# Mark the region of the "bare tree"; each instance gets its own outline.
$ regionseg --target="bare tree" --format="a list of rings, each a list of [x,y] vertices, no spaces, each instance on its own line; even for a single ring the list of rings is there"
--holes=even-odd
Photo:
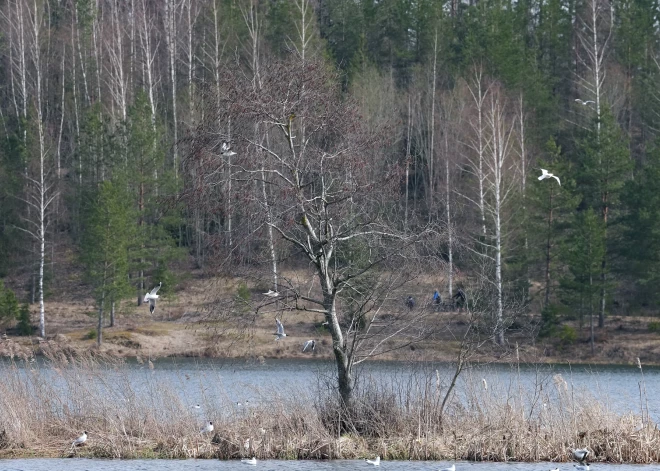
[[[474,70],[474,78],[467,86],[469,92],[474,104],[474,112],[468,119],[471,131],[469,135],[465,137],[464,143],[471,151],[468,155],[467,160],[469,171],[476,179],[478,192],[475,202],[479,209],[482,233],[485,236],[487,232],[486,227],[485,194],[484,184],[485,178],[484,161],[486,157],[487,147],[490,143],[487,135],[485,118],[486,110],[486,101],[491,90],[484,83],[483,71],[481,67]]]
[[[220,108],[213,111],[213,118],[197,130],[189,159],[217,163],[221,132],[214,126],[231,116],[233,141],[241,158],[235,166],[241,170],[237,178],[264,182],[278,195],[270,202],[273,221],[264,220],[292,250],[305,258],[314,270],[315,287],[288,280],[280,288],[280,299],[290,308],[320,313],[329,328],[338,374],[338,389],[344,402],[350,405],[354,387],[353,366],[363,359],[424,335],[425,329],[403,309],[396,324],[382,320],[385,302],[391,301],[395,286],[406,279],[406,271],[396,270],[410,243],[392,224],[382,210],[399,185],[399,168],[393,165],[381,179],[374,179],[370,167],[377,165],[378,149],[383,143],[378,134],[366,132],[353,102],[340,98],[337,87],[331,85],[338,81],[321,62],[308,60],[303,68],[299,59],[272,63],[262,69],[260,88],[254,86],[254,79],[237,72],[226,71]],[[204,165],[204,185],[218,184],[220,162],[214,166]],[[305,140],[301,141],[300,122],[304,119],[306,129]],[[259,126],[264,132],[255,138],[254,127]],[[384,268],[389,265],[390,270],[376,271],[377,266]],[[195,188],[189,188],[189,194],[195,194]]]
[[[31,95],[35,113],[33,121],[36,130],[38,145],[38,156],[36,160],[26,165],[25,177],[26,181],[26,195],[24,199],[28,209],[25,219],[26,227],[18,228],[30,235],[38,245],[39,263],[38,283],[39,289],[39,335],[45,338],[44,270],[46,254],[45,253],[46,237],[48,226],[50,205],[57,198],[50,172],[51,164],[49,160],[46,138],[46,126],[43,109],[44,105],[43,98],[44,69],[42,45],[42,34],[44,27],[44,16],[48,14],[36,1],[22,0],[17,5],[15,20],[23,24],[19,29],[25,33],[24,41],[26,56],[29,60],[29,76],[32,80],[28,82],[32,91]]]
[[[475,100],[474,114],[480,114],[483,104],[484,110],[482,136],[476,140],[482,139],[486,144],[482,158],[478,167],[468,158],[469,163],[473,169],[478,169],[481,174],[475,172],[479,184],[477,198],[471,195],[461,194],[464,198],[483,212],[488,223],[486,235],[481,238],[473,237],[472,242],[477,246],[473,250],[476,255],[490,262],[486,267],[492,266],[492,277],[488,276],[494,285],[495,323],[496,339],[499,345],[504,345],[505,317],[505,289],[503,275],[503,267],[506,243],[513,231],[511,226],[512,212],[511,203],[516,192],[518,176],[520,166],[515,159],[516,123],[509,110],[508,102],[504,94],[497,85],[490,85],[487,100]]]

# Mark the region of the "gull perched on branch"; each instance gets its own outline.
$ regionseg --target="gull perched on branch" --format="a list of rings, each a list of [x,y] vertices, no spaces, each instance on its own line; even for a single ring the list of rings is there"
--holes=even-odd
[[[268,297],[275,298],[279,296],[279,294],[277,291],[273,291],[269,289],[268,292],[264,293],[263,294]]]
[[[230,157],[237,154],[235,153],[237,152],[232,151],[229,143],[227,142],[223,142],[221,146],[221,155],[225,157]]]
[[[276,318],[277,330],[278,331],[274,334],[278,337],[274,340],[279,340],[287,336],[284,332],[284,327],[280,320]]]
[[[156,305],[156,301],[159,297],[157,294],[158,290],[162,287],[162,282],[160,282],[159,285],[152,289],[151,292],[146,293],[143,302],[149,302],[149,305],[150,313],[153,314]]]
[[[557,181],[559,185],[561,185],[559,177],[555,176],[554,174],[550,173],[545,169],[541,169],[542,171],[542,175],[538,177],[538,180],[542,180],[548,178],[555,178]]]
[[[596,103],[592,100],[588,100],[584,101],[580,99],[575,99],[575,103],[576,102],[584,106],[585,106],[590,103]]]
[[[315,349],[315,340],[309,340],[305,342],[302,351],[303,353],[307,351],[309,348],[313,353]]]

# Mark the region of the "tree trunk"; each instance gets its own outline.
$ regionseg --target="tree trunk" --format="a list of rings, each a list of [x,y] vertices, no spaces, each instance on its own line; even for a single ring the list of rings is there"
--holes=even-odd
[[[111,304],[110,322],[109,327],[114,327],[115,323],[115,301],[113,300]]]
[[[99,348],[102,344],[102,336],[104,307],[104,303],[105,293],[104,294],[103,292],[101,301],[99,307],[98,321],[97,332],[97,345]]]
[[[552,192],[550,198],[550,208],[546,246],[545,274],[545,291],[544,306],[547,307],[549,303],[549,299],[551,278],[550,272],[551,256],[551,235],[553,219],[552,196]]]

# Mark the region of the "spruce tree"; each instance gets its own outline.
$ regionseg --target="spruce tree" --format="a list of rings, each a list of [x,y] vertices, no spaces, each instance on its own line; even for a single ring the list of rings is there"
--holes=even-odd
[[[82,248],[82,259],[87,269],[88,279],[92,285],[98,309],[97,344],[101,346],[104,323],[104,310],[112,303],[125,298],[130,291],[128,280],[128,248],[135,234],[134,215],[124,185],[120,182],[105,181],[100,184],[98,189],[85,208],[85,227]]]

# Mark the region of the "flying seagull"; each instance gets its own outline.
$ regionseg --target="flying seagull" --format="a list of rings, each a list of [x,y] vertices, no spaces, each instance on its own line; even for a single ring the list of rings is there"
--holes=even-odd
[[[149,293],[146,293],[143,302],[149,302],[149,305],[150,313],[153,314],[156,305],[156,301],[159,297],[157,294],[158,290],[162,287],[162,282],[160,282],[158,286],[154,287]]]
[[[538,180],[542,180],[548,178],[555,178],[557,181],[559,185],[561,185],[559,177],[555,176],[554,174],[550,173],[545,169],[541,169],[542,171],[542,175],[538,177]]]
[[[445,468],[444,468],[439,471],[455,471],[456,469],[455,464],[452,464],[452,466]]]
[[[592,100],[588,100],[584,101],[576,98],[575,101],[576,102],[584,106],[585,106],[590,103],[596,103]]]
[[[227,142],[223,142],[221,146],[221,155],[225,157],[230,157],[237,154],[235,153],[237,152],[232,151],[229,143]]]
[[[589,451],[589,450],[585,448],[586,449],[576,449],[572,450],[573,457],[581,464],[585,461],[590,452]]]
[[[371,460],[367,459],[366,462],[367,464],[371,464],[375,466],[380,466],[380,456],[377,456],[375,460]]]
[[[274,340],[279,340],[287,336],[284,332],[284,327],[280,320],[276,318],[277,330],[278,331],[274,334],[278,337]]]
[[[305,342],[302,351],[303,353],[310,349],[312,353],[315,349],[315,340],[309,340]]]
[[[250,459],[245,458],[241,459],[241,463],[251,465],[256,465],[257,463],[256,457],[254,457]]]
[[[72,446],[73,447],[79,446],[85,443],[87,439],[87,433],[85,430],[82,435],[81,435],[73,441]]]
[[[274,298],[279,296],[279,294],[277,291],[273,291],[269,289],[268,292],[264,293],[263,294],[268,297]]]
[[[211,433],[214,429],[213,423],[209,421],[205,426],[200,429],[200,432],[203,433]]]

